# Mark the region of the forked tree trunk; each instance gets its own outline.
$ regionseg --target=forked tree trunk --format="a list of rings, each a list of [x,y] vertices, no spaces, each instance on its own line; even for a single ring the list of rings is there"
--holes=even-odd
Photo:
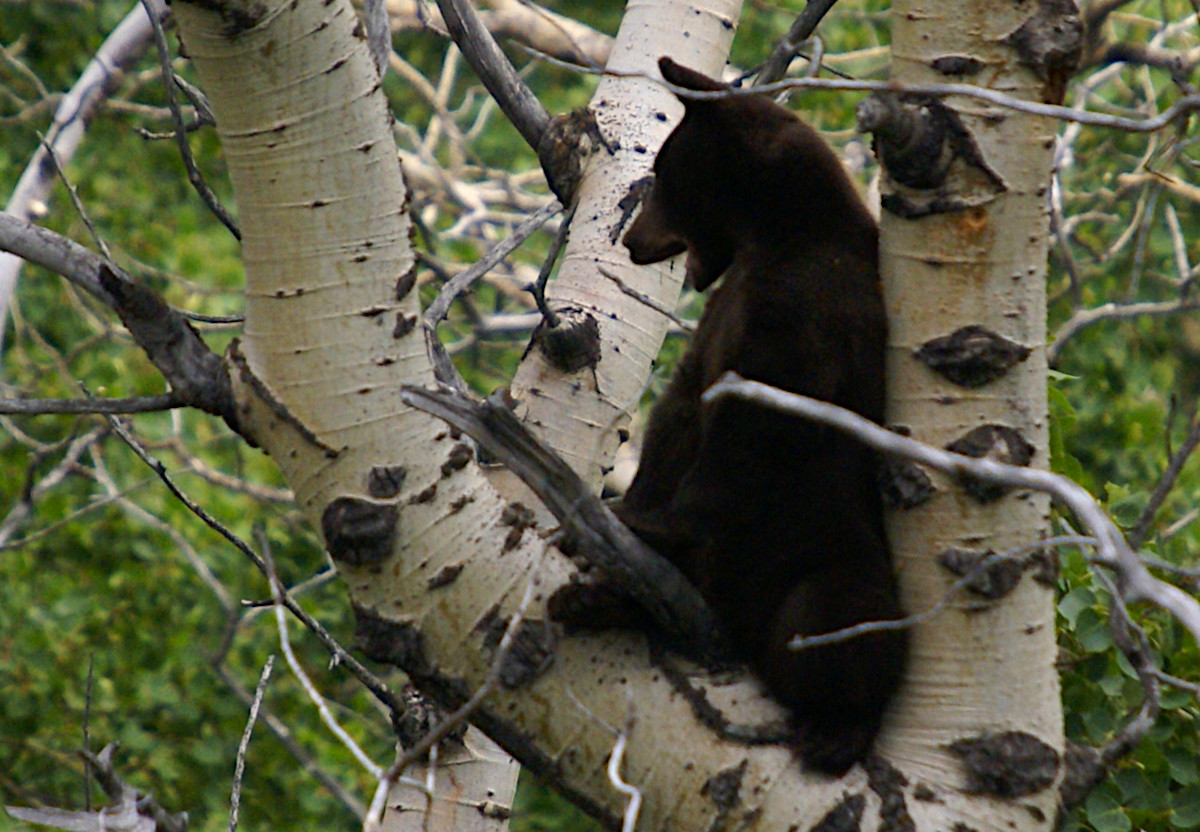
[[[310,520],[324,534],[359,613],[369,646],[451,701],[463,699],[482,684],[494,654],[495,629],[513,614],[531,580],[538,582],[526,618],[540,621],[545,600],[573,569],[534,529],[513,526],[515,492],[497,489],[443,424],[400,405],[399,385],[433,382],[418,317],[405,189],[384,100],[350,3],[340,0],[175,1],[181,36],[215,111],[243,223],[247,298],[245,338],[229,359],[244,424],[278,463]],[[1060,750],[1050,592],[1027,575],[1015,592],[976,613],[960,607],[923,624],[916,635],[913,679],[881,747],[893,768],[855,769],[842,782],[806,776],[785,749],[747,747],[715,739],[650,659],[640,638],[617,632],[550,642],[554,665],[488,697],[477,721],[512,753],[601,817],[614,822],[627,804],[603,770],[619,729],[628,732],[621,774],[642,792],[641,828],[689,830],[749,826],[764,830],[809,829],[819,821],[862,817],[863,828],[875,828],[880,806],[891,826],[913,818],[919,828],[1030,829],[1047,827],[1054,814],[1051,788],[1009,802],[964,795],[964,770],[944,745],[990,732],[1023,731]],[[1039,449],[1034,464],[1046,462],[1041,286],[1048,126],[1005,112],[1005,120],[964,119],[1008,189],[983,206],[912,221],[885,220],[884,246],[893,314],[893,420],[939,442],[985,421],[1014,426]],[[599,265],[668,305],[678,290],[679,272],[633,270],[609,235],[626,189],[646,168],[670,125],[651,114],[678,112],[670,94],[647,80],[605,78],[593,104],[602,133],[622,149],[593,157],[583,182],[574,238],[551,300],[596,313],[604,348],[594,375],[562,374],[531,359],[513,384],[531,424],[593,482],[611,454],[620,413],[633,405],[667,324],[597,273]],[[930,506],[898,516],[895,535],[910,609],[919,610],[944,593],[950,580],[933,559],[948,546],[1001,550],[1036,539],[1044,525],[1045,501],[1013,496],[979,508],[949,483],[941,482]],[[908,81],[943,54],[977,56],[995,69],[976,80],[1021,79],[1017,94],[1035,96],[1033,79],[996,38],[1019,26],[1028,4],[935,3],[933,18],[911,3],[896,4],[897,72]],[[738,6],[703,7],[665,1],[630,5],[609,66],[650,71],[660,53],[715,74],[727,51]],[[1035,350],[1029,360],[981,391],[946,391],[908,357],[913,345],[967,323],[982,323]],[[748,681],[708,689],[738,723],[779,716]],[[920,296],[931,297],[932,275],[949,286],[936,302],[944,315],[913,309],[904,275],[921,267]]]

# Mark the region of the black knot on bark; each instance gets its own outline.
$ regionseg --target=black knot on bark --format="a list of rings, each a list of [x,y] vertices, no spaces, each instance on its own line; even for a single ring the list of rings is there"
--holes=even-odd
[[[322,515],[322,532],[329,552],[334,561],[356,567],[374,565],[384,560],[392,551],[399,515],[399,508],[393,504],[378,503],[355,497],[338,497],[328,505]]]

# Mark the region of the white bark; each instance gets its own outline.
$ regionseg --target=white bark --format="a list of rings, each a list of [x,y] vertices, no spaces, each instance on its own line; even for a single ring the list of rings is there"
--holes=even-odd
[[[603,136],[620,144],[613,154],[597,153],[581,188],[576,220],[556,278],[547,289],[550,306],[576,306],[593,314],[599,324],[602,356],[595,373],[576,373],[577,384],[564,384],[562,374],[549,365],[538,351],[530,351],[511,385],[522,415],[543,441],[558,451],[586,481],[598,487],[605,467],[611,466],[618,443],[618,429],[626,427],[641,398],[649,365],[656,357],[671,321],[642,303],[632,303],[615,282],[598,274],[601,268],[666,308],[674,308],[684,276],[683,257],[655,267],[633,268],[624,249],[612,237],[623,232],[616,203],[628,193],[631,184],[650,172],[653,156],[682,114],[682,104],[658,82],[657,56],[668,54],[684,65],[719,78],[740,13],[740,0],[726,0],[709,4],[641,2],[629,3],[607,67],[615,73],[641,72],[651,78],[604,76],[590,104]]]
[[[883,212],[881,254],[891,330],[889,357],[889,423],[913,427],[915,438],[941,446],[979,425],[994,423],[1014,427],[1037,448],[1032,465],[1048,467],[1044,279],[1047,238],[1047,188],[1055,123],[970,100],[950,98],[945,102],[959,113],[987,162],[1008,188],[987,204],[910,221]],[[909,677],[895,712],[895,729],[885,735],[883,749],[914,781],[934,784],[941,804],[915,803],[923,816],[939,815],[943,829],[958,820],[978,830],[1046,827],[1055,818],[1053,788],[1013,802],[984,801],[961,794],[961,766],[946,747],[956,740],[989,732],[1027,731],[1061,752],[1064,740],[1057,679],[1053,589],[1034,581],[1028,571],[1013,594],[982,609],[965,597],[952,610],[915,628]],[[1045,494],[1016,493],[982,506],[948,478],[934,474],[936,495],[920,509],[892,513],[890,534],[910,612],[933,607],[957,578],[937,563],[937,555],[951,547],[1009,552],[1046,536],[1049,505]],[[1038,98],[1041,84],[1001,41],[1030,15],[1027,7],[983,2],[947,3],[905,0],[893,4],[893,80],[912,83],[944,81],[929,65],[944,54],[977,57],[987,67],[986,85],[1021,98]],[[944,336],[967,324],[980,324],[1034,351],[1004,377],[974,390],[954,386],[919,363],[912,352],[931,338]],[[1036,824],[1026,806],[1036,806],[1047,820]]]

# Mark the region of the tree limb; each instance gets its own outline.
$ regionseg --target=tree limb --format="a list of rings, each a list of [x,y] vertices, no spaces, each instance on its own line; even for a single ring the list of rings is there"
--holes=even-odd
[[[787,34],[776,47],[774,51],[764,64],[754,80],[757,85],[777,81],[785,76],[792,60],[795,58],[802,43],[810,38],[822,19],[838,0],[808,0],[806,7],[794,21]]]
[[[550,115],[521,79],[486,28],[473,7],[465,0],[438,0],[438,4],[450,34],[477,75],[530,147],[536,150],[550,122]]]
[[[155,396],[123,398],[104,398],[90,397],[79,399],[0,399],[0,414],[38,415],[55,414],[122,414],[155,412],[189,406],[176,391]]]
[[[1200,298],[1189,298],[1185,297],[1177,300],[1133,303],[1116,303],[1110,302],[1097,307],[1077,310],[1058,328],[1047,348],[1047,361],[1050,366],[1055,366],[1067,342],[1086,328],[1102,321],[1127,319],[1145,316],[1163,316],[1200,308]]]
[[[637,602],[674,641],[689,648],[688,652],[710,658],[722,657],[725,652],[714,616],[697,591],[675,567],[643,543],[617,519],[560,457],[538,443],[496,393],[479,403],[454,392],[433,391],[405,385],[400,396],[405,403],[440,418],[472,437],[527,484],[561,523],[564,531],[564,547],[604,569],[623,593]]]
[[[179,402],[221,417],[237,432],[237,421],[230,382],[221,358],[212,351],[182,315],[168,305],[155,293],[141,285],[98,255],[69,239],[16,217],[0,214],[0,248],[61,275],[82,288],[117,313],[136,341],[170,384]]]
[[[13,818],[70,832],[87,832],[91,830],[108,830],[112,832],[187,832],[188,813],[170,814],[151,796],[142,794],[122,780],[113,767],[112,758],[118,745],[108,744],[98,755],[86,750],[79,752],[92,766],[98,780],[110,800],[110,805],[95,812],[85,812],[46,808],[5,807],[6,812]]]

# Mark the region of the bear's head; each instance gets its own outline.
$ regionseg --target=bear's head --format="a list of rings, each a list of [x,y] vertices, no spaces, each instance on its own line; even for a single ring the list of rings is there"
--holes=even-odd
[[[836,156],[819,136],[790,111],[763,96],[739,92],[663,56],[658,63],[665,80],[678,87],[699,92],[725,92],[722,96],[705,99],[681,97],[685,107],[684,117],[664,143],[654,162],[654,181],[638,216],[622,239],[634,263],[641,265],[658,262],[688,250],[687,279],[696,290],[703,290],[724,273],[744,246],[794,250],[815,234],[839,233],[839,224],[849,216],[860,222],[867,214]]]

